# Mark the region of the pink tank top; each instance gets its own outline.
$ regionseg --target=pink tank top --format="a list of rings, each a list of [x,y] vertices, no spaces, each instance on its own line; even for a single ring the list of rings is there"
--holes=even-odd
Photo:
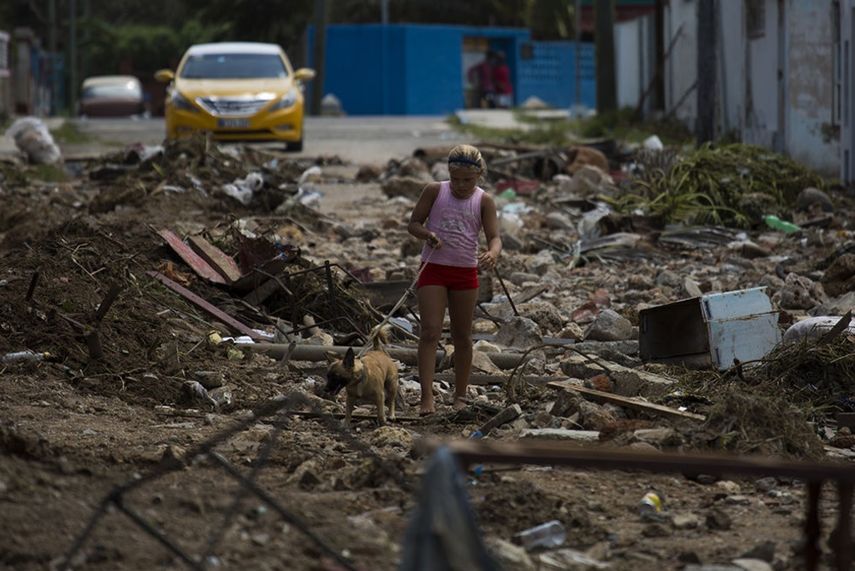
[[[452,194],[449,181],[442,181],[439,192],[431,208],[425,227],[436,234],[442,242],[442,247],[436,250],[426,244],[422,251],[422,261],[427,260],[431,263],[451,266],[471,268],[478,266],[477,253],[479,234],[481,227],[481,201],[484,191],[478,186],[469,198],[459,199]]]

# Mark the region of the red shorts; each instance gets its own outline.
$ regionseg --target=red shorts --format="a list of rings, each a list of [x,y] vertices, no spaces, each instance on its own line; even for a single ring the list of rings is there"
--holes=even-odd
[[[441,286],[445,287],[449,290],[469,290],[479,288],[477,267],[470,268],[427,263],[418,280],[417,287],[430,286]]]

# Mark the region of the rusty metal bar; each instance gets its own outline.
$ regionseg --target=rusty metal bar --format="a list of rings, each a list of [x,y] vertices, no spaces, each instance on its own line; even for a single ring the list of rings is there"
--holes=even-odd
[[[806,571],[815,571],[819,568],[819,564],[821,553],[820,545],[821,531],[821,521],[819,511],[819,504],[821,496],[822,482],[818,481],[809,481],[807,485],[808,496],[807,494],[806,518],[804,526],[805,540],[804,550],[805,564]]]
[[[663,453],[650,454],[642,452],[568,446],[568,443],[542,442],[496,442],[464,440],[444,443],[464,464],[477,463],[556,465],[598,470],[636,470],[663,473],[706,474],[717,476],[731,475],[792,477],[809,481],[826,480],[855,483],[855,470],[848,464],[824,462],[801,462],[762,457],[739,457],[735,456]],[[434,449],[444,444],[438,441],[428,442],[429,449]]]

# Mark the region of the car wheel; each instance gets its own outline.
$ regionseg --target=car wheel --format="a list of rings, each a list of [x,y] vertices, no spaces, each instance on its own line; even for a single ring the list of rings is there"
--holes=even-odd
[[[286,150],[292,152],[299,152],[303,150],[303,139],[294,142],[290,142],[286,144]]]

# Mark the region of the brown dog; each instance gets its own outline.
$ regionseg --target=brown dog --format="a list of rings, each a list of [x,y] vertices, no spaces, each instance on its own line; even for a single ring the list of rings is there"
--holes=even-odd
[[[352,348],[348,349],[343,359],[331,351],[326,354],[330,363],[327,373],[326,393],[336,396],[342,388],[346,388],[346,425],[350,425],[352,411],[357,401],[371,401],[377,406],[377,416],[380,426],[386,423],[386,409],[388,405],[390,420],[395,420],[395,404],[398,388],[398,372],[396,364],[381,348],[381,342],[387,342],[387,328],[383,328],[375,335],[373,349],[361,358],[357,358]]]

